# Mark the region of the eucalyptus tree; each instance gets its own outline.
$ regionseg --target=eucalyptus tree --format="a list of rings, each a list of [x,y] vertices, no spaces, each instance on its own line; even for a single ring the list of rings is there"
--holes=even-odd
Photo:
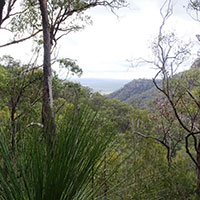
[[[0,45],[2,47],[13,44],[21,42],[34,37],[38,45],[43,44],[44,53],[43,58],[43,97],[42,120],[44,127],[44,135],[46,135],[48,142],[52,143],[52,137],[56,135],[56,130],[53,107],[52,86],[51,54],[59,39],[73,31],[77,31],[83,28],[90,20],[88,16],[84,14],[85,11],[91,8],[98,6],[102,6],[110,8],[112,11],[117,8],[119,8],[126,5],[125,0],[86,0],[82,1],[76,0],[57,0],[59,1],[51,0],[37,0],[39,1],[31,0],[22,1],[18,0],[10,0],[5,2],[5,6],[2,1],[2,7],[0,4],[0,11],[3,10],[3,14],[1,22],[2,28],[9,31],[14,32],[14,37],[12,41],[5,44]],[[15,12],[15,8],[20,9]],[[6,19],[10,23],[6,24]],[[2,27],[4,23],[6,26]],[[20,5],[15,7],[14,5]]]

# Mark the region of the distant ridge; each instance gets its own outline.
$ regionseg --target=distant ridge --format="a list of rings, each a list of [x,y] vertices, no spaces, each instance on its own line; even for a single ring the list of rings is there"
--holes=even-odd
[[[126,102],[139,108],[147,108],[152,105],[151,103],[156,99],[162,98],[163,94],[159,92],[159,91],[155,86],[152,79],[135,79],[130,82],[124,85],[124,87],[108,95],[108,98],[115,98]],[[193,81],[196,79],[199,80],[198,76],[200,73],[200,59],[196,60],[198,61],[195,61],[191,68],[188,70],[183,71],[176,74],[172,77],[171,78],[171,82],[173,79],[173,82],[177,82],[177,85],[179,85],[181,81],[183,85],[185,84],[183,80],[184,80],[188,81],[186,82]],[[157,84],[160,85],[162,81],[162,80],[156,80]]]
[[[143,106],[144,108],[148,101],[150,101],[154,97],[157,92],[157,91],[152,80],[150,79],[135,79],[130,82],[124,85],[124,87],[108,95],[108,98],[112,99],[113,98],[119,99],[120,101],[124,101],[132,105],[142,108]]]

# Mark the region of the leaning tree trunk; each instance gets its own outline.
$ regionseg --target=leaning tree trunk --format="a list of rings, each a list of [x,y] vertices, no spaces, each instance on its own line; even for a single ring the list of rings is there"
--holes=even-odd
[[[52,79],[51,58],[51,48],[50,31],[48,15],[47,4],[47,0],[39,0],[41,13],[42,17],[43,35],[43,46],[44,50],[43,71],[43,91],[42,112],[42,121],[44,128],[44,134],[49,144],[53,144],[52,143],[56,135],[56,130],[54,114],[53,107],[52,85]]]

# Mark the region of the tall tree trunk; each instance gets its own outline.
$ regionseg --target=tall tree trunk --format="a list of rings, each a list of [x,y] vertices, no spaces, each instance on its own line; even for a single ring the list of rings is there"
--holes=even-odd
[[[51,58],[51,48],[50,29],[48,15],[47,4],[47,0],[39,0],[41,13],[42,17],[43,35],[44,58],[43,63],[43,92],[42,113],[42,121],[44,128],[44,134],[49,144],[53,144],[52,143],[56,135],[56,128],[54,115],[53,106],[52,85],[52,79]]]

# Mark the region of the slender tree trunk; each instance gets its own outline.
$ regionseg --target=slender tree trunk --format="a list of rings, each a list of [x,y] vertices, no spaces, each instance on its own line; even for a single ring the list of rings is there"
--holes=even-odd
[[[197,166],[198,164],[197,169],[197,200],[200,200],[200,138],[198,138],[198,142],[197,157]]]
[[[171,154],[171,150],[169,146],[166,146],[167,150],[167,156],[168,168],[171,168],[172,161]]]
[[[53,141],[56,135],[56,128],[54,115],[53,106],[52,85],[52,79],[51,58],[51,48],[50,29],[48,16],[47,5],[47,0],[39,0],[41,13],[42,17],[43,35],[44,58],[43,63],[43,92],[42,113],[42,121],[44,128],[44,134],[46,138],[48,143],[52,144]]]
[[[10,118],[11,122],[11,144],[12,154],[14,154],[15,150],[15,145],[16,129],[15,117],[16,111],[16,107],[13,99],[11,99],[11,114]]]

